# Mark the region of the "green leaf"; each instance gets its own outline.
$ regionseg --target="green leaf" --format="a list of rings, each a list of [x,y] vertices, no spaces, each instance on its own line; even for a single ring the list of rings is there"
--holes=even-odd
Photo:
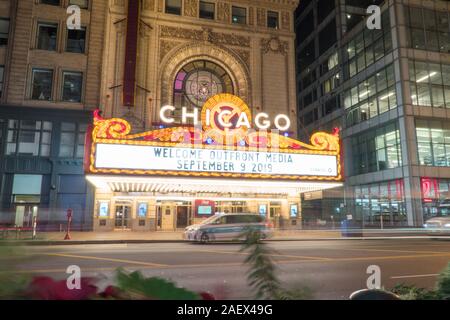
[[[136,298],[148,299],[165,300],[199,300],[200,296],[196,293],[178,287],[172,282],[161,278],[155,277],[146,278],[138,271],[133,272],[129,275],[122,270],[120,268],[117,272],[117,282],[120,289],[130,294]]]

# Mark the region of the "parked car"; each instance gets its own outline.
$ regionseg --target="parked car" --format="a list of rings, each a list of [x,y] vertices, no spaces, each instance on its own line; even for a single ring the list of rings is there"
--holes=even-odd
[[[184,234],[184,239],[188,241],[205,243],[213,241],[246,240],[242,238],[245,230],[249,228],[255,230],[259,230],[261,234],[261,239],[266,239],[272,236],[273,232],[273,229],[270,223],[265,220],[265,218],[259,215],[248,213],[237,213],[233,214],[227,213],[219,213],[207,219],[201,223],[186,227]]]
[[[427,220],[424,226],[430,235],[450,235],[450,199],[446,199],[439,204],[438,209],[437,216]]]

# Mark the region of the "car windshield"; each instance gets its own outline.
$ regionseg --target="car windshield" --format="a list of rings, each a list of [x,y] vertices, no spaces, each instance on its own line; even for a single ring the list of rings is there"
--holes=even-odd
[[[218,218],[219,217],[221,216],[218,214],[215,215],[210,217],[200,223],[201,225],[208,224],[212,222]]]

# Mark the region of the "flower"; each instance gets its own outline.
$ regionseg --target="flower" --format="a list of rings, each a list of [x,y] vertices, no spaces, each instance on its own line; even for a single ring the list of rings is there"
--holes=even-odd
[[[30,298],[40,300],[85,300],[97,294],[98,288],[92,284],[93,279],[89,278],[80,278],[80,289],[69,289],[67,285],[67,281],[65,280],[56,281],[49,277],[34,277],[27,291]]]

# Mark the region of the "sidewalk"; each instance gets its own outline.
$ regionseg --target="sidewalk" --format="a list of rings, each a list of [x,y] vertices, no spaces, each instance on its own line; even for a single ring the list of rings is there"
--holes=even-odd
[[[117,231],[109,232],[71,232],[71,240],[64,240],[65,232],[43,232],[38,234],[36,240],[31,240],[31,234],[22,234],[21,239],[8,238],[12,242],[23,242],[30,245],[51,245],[74,244],[105,244],[138,243],[146,243],[183,242],[183,231],[165,232],[161,231],[155,232]],[[406,237],[427,237],[424,233],[417,230],[400,230],[371,230],[369,231],[365,230],[363,234],[347,237],[342,235],[341,230],[276,230],[273,236],[270,240],[274,241],[329,240],[336,240],[365,239],[377,239],[391,237],[405,238]]]

